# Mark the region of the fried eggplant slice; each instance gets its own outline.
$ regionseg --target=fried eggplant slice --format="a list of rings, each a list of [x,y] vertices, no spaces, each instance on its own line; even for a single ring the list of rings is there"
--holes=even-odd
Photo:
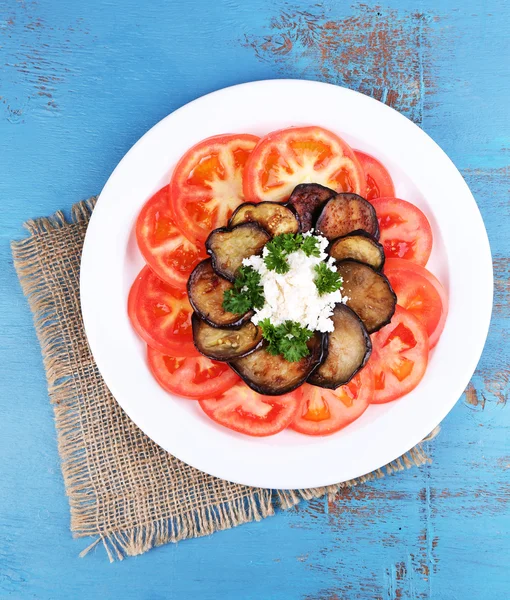
[[[370,338],[365,327],[360,319],[353,310],[342,304],[337,304],[332,316],[335,329],[328,334],[328,353],[326,358],[307,380],[310,384],[325,388],[334,389],[349,382],[354,376],[366,363],[370,356],[372,347]]]
[[[328,254],[338,261],[352,259],[367,264],[373,268],[380,271],[384,265],[385,257],[383,246],[365,231],[358,230],[336,239],[331,243]]]
[[[233,227],[242,223],[249,222],[253,222],[257,223],[265,229],[272,237],[283,234],[290,233],[297,233],[300,229],[300,224],[298,218],[292,209],[280,203],[274,202],[262,202],[258,203],[245,203],[240,205],[233,214],[229,222],[229,227]]]
[[[360,196],[352,193],[342,193],[334,196],[325,204],[317,220],[316,227],[316,232],[324,236],[329,240],[333,240],[339,237],[342,237],[356,230],[363,230],[372,235],[375,239],[379,239],[379,230],[376,212],[372,204]]]
[[[397,298],[387,278],[369,266],[352,260],[348,260],[337,263],[337,272],[343,279],[342,295],[348,297],[347,304],[360,318],[369,333],[375,332],[390,322],[395,310]]]
[[[216,273],[213,269],[211,259],[207,259],[199,263],[190,276],[188,283],[188,295],[190,303],[195,312],[207,323],[213,327],[232,328],[239,327],[253,316],[253,311],[249,311],[244,314],[233,313],[226,311],[223,307],[224,292],[231,289],[234,285]]]
[[[301,224],[301,232],[306,232],[313,228],[324,204],[337,193],[331,189],[316,183],[304,183],[295,187],[286,204],[296,211]]]
[[[242,265],[243,259],[262,252],[263,247],[271,238],[270,234],[258,224],[253,222],[239,224],[231,229],[227,228],[220,228],[212,231],[205,243],[207,252],[211,256],[213,269],[219,274],[230,281],[234,281],[238,270]]]
[[[289,362],[280,355],[272,355],[267,352],[264,346],[243,358],[230,362],[230,366],[245,382],[251,388],[258,393],[266,395],[282,395],[295,389],[305,382],[322,361],[326,353],[327,343],[327,336],[317,332],[307,343],[311,353],[297,362]]]
[[[262,332],[260,328],[249,321],[237,329],[212,327],[194,313],[192,317],[193,338],[195,346],[200,353],[213,360],[220,361],[230,361],[234,359],[244,357],[258,348],[262,343]]]

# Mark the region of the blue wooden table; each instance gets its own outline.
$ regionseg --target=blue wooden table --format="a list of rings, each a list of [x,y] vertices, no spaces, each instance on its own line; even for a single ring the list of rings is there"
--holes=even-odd
[[[504,0],[413,0],[354,3],[326,0],[322,3],[221,0],[157,1],[0,0],[0,598],[72,599],[77,598],[167,599],[178,598],[371,599],[375,598],[500,599],[510,598],[510,411],[506,406],[509,383],[510,131],[510,5]],[[21,222],[30,217],[46,215],[98,192],[121,157],[148,128],[182,104],[215,89],[244,81],[278,77],[317,79],[346,85],[384,100],[421,125],[450,155],[473,190],[489,232],[494,258],[496,284],[495,307],[488,343],[472,383],[443,424],[442,434],[428,448],[433,464],[366,485],[330,504],[318,500],[269,519],[205,538],[159,548],[139,557],[110,565],[101,546],[82,560],[77,556],[87,543],[72,539],[54,428],[36,336],[12,266],[8,241],[22,236]],[[473,293],[478,282],[473,272]]]

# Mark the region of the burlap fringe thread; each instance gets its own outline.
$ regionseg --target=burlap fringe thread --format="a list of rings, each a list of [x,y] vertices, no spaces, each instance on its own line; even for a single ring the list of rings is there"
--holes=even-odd
[[[38,265],[36,238],[66,225],[87,223],[93,210],[96,197],[73,205],[69,223],[61,210],[51,217],[26,221],[25,225],[31,237],[12,243],[12,252],[23,291],[29,302],[44,361],[50,398],[53,404],[57,424],[58,444],[66,490],[69,497],[72,516],[78,524],[73,535],[77,537],[98,536],[93,542],[79,554],[82,558],[102,540],[110,561],[143,553],[155,546],[209,534],[273,515],[278,508],[289,509],[302,501],[326,496],[333,501],[340,490],[431,462],[420,444],[387,465],[359,478],[326,487],[294,490],[261,490],[250,499],[243,498],[233,502],[198,510],[189,515],[139,525],[133,528],[111,531],[98,531],[96,524],[96,495],[89,476],[89,463],[80,422],[79,401],[73,376],[68,375],[69,356],[60,334],[54,307],[54,300]],[[430,441],[439,433],[439,425],[422,442]]]

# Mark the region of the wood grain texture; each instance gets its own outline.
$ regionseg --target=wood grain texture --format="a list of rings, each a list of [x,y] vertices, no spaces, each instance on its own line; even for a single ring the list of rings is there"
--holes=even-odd
[[[0,506],[0,598],[86,598],[161,599],[175,598],[372,599],[496,599],[509,597],[510,517],[509,387],[510,129],[508,98],[510,91],[510,8],[504,0],[431,1],[389,0],[385,3],[348,4],[330,0],[314,5],[300,1],[278,4],[264,0],[242,3],[236,0],[143,3],[126,0],[121,5],[101,0],[58,2],[0,0],[0,300],[0,418],[2,424]],[[469,389],[444,422],[442,435],[428,447],[434,464],[349,491],[334,503],[314,501],[269,520],[158,550],[109,566],[100,547],[83,561],[76,556],[85,545],[70,538],[68,511],[57,454],[54,429],[38,347],[28,311],[14,274],[8,245],[11,238],[20,236],[23,219],[47,214],[99,191],[120,158],[150,126],[185,102],[210,91],[238,82],[274,77],[303,77],[347,85],[384,100],[421,125],[446,151],[460,169],[474,193],[488,229],[495,265],[495,307],[488,343]]]

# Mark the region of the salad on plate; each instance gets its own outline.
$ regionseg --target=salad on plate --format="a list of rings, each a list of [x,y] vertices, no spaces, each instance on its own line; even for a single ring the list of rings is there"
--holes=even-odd
[[[177,163],[170,182],[145,203],[136,221],[136,239],[146,264],[131,286],[127,308],[132,325],[147,347],[148,366],[161,387],[185,401],[193,399],[204,414],[220,425],[250,436],[269,436],[288,428],[305,435],[331,435],[358,419],[370,405],[398,400],[418,386],[426,370],[430,350],[437,344],[447,318],[448,300],[441,282],[425,268],[434,243],[428,217],[415,205],[396,196],[391,174],[376,158],[351,148],[340,136],[322,127],[290,127],[259,138],[249,134],[227,134],[207,138],[189,149]]]

